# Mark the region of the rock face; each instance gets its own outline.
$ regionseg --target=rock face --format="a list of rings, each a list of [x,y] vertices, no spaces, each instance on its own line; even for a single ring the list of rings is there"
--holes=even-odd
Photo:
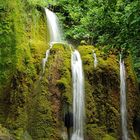
[[[72,106],[72,89],[71,66],[70,62],[71,56],[71,49],[65,44],[55,44],[51,50],[50,53],[44,74],[42,74],[42,68],[41,64],[42,60],[45,56],[46,49],[48,49],[48,41],[49,37],[47,33],[46,19],[41,9],[30,4],[26,1],[17,0],[13,1],[4,0],[0,8],[2,22],[0,23],[2,32],[2,37],[0,37],[1,48],[0,63],[0,125],[0,138],[4,140],[3,135],[6,139],[25,140],[59,140],[65,138],[66,129],[64,126],[64,120],[65,116]],[[92,46],[80,46],[78,49],[82,57],[85,76],[86,119],[85,136],[87,140],[106,140],[111,139],[113,140],[121,138],[120,111],[119,67],[118,57],[113,54],[106,54],[96,49]],[[130,63],[131,62],[128,57],[125,61],[127,72],[127,84],[128,118],[129,134],[132,140],[136,140],[139,135],[140,112],[138,115],[138,97],[135,76]],[[99,62],[98,67],[94,68],[94,59],[92,55],[93,48],[96,52]]]
[[[65,133],[64,122],[64,116],[67,111],[68,111],[66,107],[71,103],[72,99],[71,85],[70,60],[70,51],[69,47],[65,47],[65,45],[61,44],[56,44],[58,45],[54,45],[50,52],[50,55],[46,64],[46,69],[45,73],[41,78],[35,85],[36,86],[34,90],[33,95],[31,95],[30,101],[32,105],[29,108],[30,111],[29,116],[29,127],[28,129],[34,140],[40,140],[44,139],[53,140],[53,139],[57,140],[62,139],[62,134],[64,130]]]
[[[12,1],[5,0],[1,2],[0,10],[1,12],[1,19],[0,26],[2,33],[0,39],[1,53],[0,58],[0,122],[2,126],[7,128],[14,138],[18,140],[25,139],[29,139],[29,135],[26,131],[28,124],[28,113],[31,110],[28,110],[29,102],[29,98],[34,86],[34,82],[39,78],[39,74],[41,70],[41,60],[44,56],[46,50],[48,46],[47,39],[48,37],[46,27],[45,18],[42,11],[38,11],[33,5],[31,5],[25,1],[18,0]]]
[[[120,91],[119,68],[119,58],[113,54],[106,54],[101,51],[98,50],[92,46],[81,46],[78,48],[80,52],[83,62],[84,69],[85,75],[85,82],[86,110],[86,127],[87,139],[99,140],[102,139],[121,139],[121,135],[120,104]],[[136,139],[136,137],[134,133],[134,129],[133,122],[137,114],[138,108],[137,109],[138,99],[137,84],[136,80],[135,75],[132,69],[131,64],[130,58],[126,58],[125,61],[127,77],[126,76],[127,86],[127,97],[128,119],[128,123],[129,137],[132,139]],[[94,62],[92,50],[96,50],[97,57],[99,62],[97,67],[95,69],[94,66]]]

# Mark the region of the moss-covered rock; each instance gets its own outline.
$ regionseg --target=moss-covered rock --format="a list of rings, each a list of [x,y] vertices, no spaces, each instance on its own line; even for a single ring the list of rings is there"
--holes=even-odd
[[[0,124],[0,139],[3,140],[13,140],[13,139],[10,133],[8,132],[10,131],[5,128]]]
[[[46,62],[46,69],[40,80],[36,83],[35,92],[34,90],[32,97],[31,95],[30,102],[33,102],[32,103],[31,107],[29,107],[32,112],[29,113],[30,118],[29,121],[29,131],[32,136],[34,140],[40,140],[44,139],[45,140],[62,139],[62,135],[64,128],[63,118],[67,110],[65,110],[65,106],[70,105],[72,98],[71,83],[70,62],[70,49],[63,44],[54,44],[51,50],[50,49],[50,54],[48,58],[48,62]]]
[[[14,139],[19,139],[21,140],[24,135],[27,135],[26,131],[28,124],[28,109],[29,104],[28,100],[33,88],[34,82],[39,78],[39,74],[41,70],[41,61],[44,56],[46,50],[48,46],[48,38],[46,24],[46,20],[42,11],[38,11],[35,6],[28,3],[28,1],[14,0],[16,1],[9,1],[5,0],[0,2],[1,18],[0,28],[2,32],[2,37],[0,37],[0,53],[1,51],[0,58],[0,116],[0,121],[9,131],[13,135]]]
[[[119,75],[120,77],[119,68],[119,58],[115,55],[112,53],[106,54],[102,51],[92,46],[79,46],[78,49],[80,51],[83,62],[84,71],[85,75],[85,79],[86,113],[86,125],[87,137],[90,139],[117,139],[121,138],[121,124],[120,115],[121,117],[120,110],[120,84]],[[138,93],[137,95],[136,80],[135,75],[129,60],[125,60],[125,61],[127,76],[127,101],[128,115],[128,119],[129,137],[132,139],[136,139],[135,138],[133,127],[133,123],[134,117],[136,114]],[[98,64],[96,68],[94,66],[93,50],[95,51],[97,56],[98,62]]]
[[[63,121],[65,115],[72,107],[72,90],[71,69],[71,65],[70,61],[71,57],[71,50],[69,46],[63,43],[54,44],[50,51],[50,55],[46,64],[45,73],[42,73],[42,68],[41,64],[42,60],[45,56],[46,49],[48,49],[48,42],[49,38],[46,25],[46,19],[40,6],[35,4],[42,3],[43,6],[45,3],[41,1],[18,0],[12,1],[5,0],[5,1],[0,2],[0,16],[1,20],[0,27],[2,34],[0,38],[0,92],[0,124],[0,139],[4,137],[17,140],[58,140],[63,139],[63,135],[66,131]],[[117,56],[112,53],[106,54],[100,50],[92,46],[81,46],[77,49],[80,51],[82,57],[85,77],[86,107],[86,121],[85,134],[87,140],[111,140],[120,139],[121,135],[120,110],[119,67],[119,61]],[[136,80],[131,64],[131,60],[129,56],[125,61],[127,76],[127,94],[128,122],[129,134],[131,139],[139,139],[139,130],[140,116],[137,91]],[[94,59],[92,49],[96,52],[98,60],[98,64],[96,68],[94,68]],[[82,44],[86,44],[84,41]]]
[[[10,132],[14,139],[19,140],[28,140],[33,138],[35,140],[45,140],[62,139],[61,134],[63,130],[65,131],[63,120],[65,113],[68,111],[66,106],[70,106],[72,101],[71,82],[70,57],[70,50],[69,45],[62,43],[54,44],[50,52],[50,56],[47,64],[46,65],[46,70],[44,75],[42,75],[42,68],[41,64],[42,60],[45,56],[46,49],[48,48],[48,43],[49,37],[47,32],[46,19],[43,13],[43,9],[38,8],[41,1],[38,4],[37,0],[36,2],[16,0],[13,2],[7,1],[2,1],[2,4],[0,6],[2,22],[0,23],[0,27],[2,31],[3,35],[0,41],[2,47],[0,48],[2,53],[0,61],[0,92],[0,121]],[[44,2],[42,5],[46,4]]]

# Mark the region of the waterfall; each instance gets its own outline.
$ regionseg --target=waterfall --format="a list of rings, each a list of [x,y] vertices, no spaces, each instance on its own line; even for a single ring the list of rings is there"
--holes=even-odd
[[[57,18],[56,14],[49,10],[50,9],[45,8],[45,11],[47,19],[47,24],[49,32],[50,38],[50,42],[61,42],[62,40],[61,33],[58,22],[58,18]]]
[[[46,8],[45,7],[45,12],[47,20],[47,24],[49,32],[50,40],[50,44],[49,42],[50,47],[46,52],[46,56],[47,57],[43,58],[42,62],[43,70],[43,74],[45,70],[45,65],[48,59],[50,53],[50,49],[51,49],[54,43],[57,43],[62,41],[61,36],[60,28],[59,27],[58,20],[57,16],[53,12]]]
[[[93,50],[94,63],[94,68],[96,68],[98,63],[97,57],[95,51]]]
[[[74,124],[73,128],[73,132],[71,140],[84,140],[83,128],[84,122],[85,111],[84,96],[84,79],[82,65],[82,61],[79,53],[76,49],[72,54],[71,64],[72,68],[72,72],[73,86],[73,120]]]
[[[126,100],[126,81],[125,77],[126,79],[125,71],[125,67],[123,59],[122,61],[122,57],[120,54],[120,100],[121,106],[120,104],[121,114],[121,118],[122,132],[122,140],[128,140],[128,136],[127,123],[127,115]]]
[[[42,59],[43,72],[44,74],[45,70],[45,65],[48,59],[50,53],[50,49],[49,48],[46,52],[46,57]]]

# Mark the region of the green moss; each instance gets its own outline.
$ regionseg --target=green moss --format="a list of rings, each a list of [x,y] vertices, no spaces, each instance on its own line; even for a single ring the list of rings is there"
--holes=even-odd
[[[1,51],[0,68],[1,66],[0,73],[0,82],[1,90],[4,85],[9,84],[5,81],[11,82],[10,81],[17,68],[20,71],[26,71],[26,67],[27,69],[27,73],[29,73],[30,66],[32,71],[35,71],[35,69],[33,70],[33,64],[40,62],[40,59],[46,48],[48,43],[47,42],[47,32],[45,32],[46,28],[46,25],[44,17],[41,12],[36,10],[34,6],[30,5],[29,6],[27,1],[15,0],[14,2],[10,2],[6,0],[6,1],[1,4],[1,10],[2,8],[1,17],[2,21],[0,24],[0,28],[2,32],[2,35],[0,39],[0,43],[1,48],[0,53]],[[31,49],[33,49],[33,48],[38,52],[33,54],[32,53]],[[37,42],[36,43],[32,46],[33,42]]]
[[[51,56],[52,54],[56,57],[56,63],[58,62],[57,61],[60,61],[60,66],[58,67],[59,77],[60,77],[59,80],[57,80],[56,84],[61,92],[62,92],[62,99],[64,104],[66,103],[71,104],[72,100],[72,96],[71,83],[72,83],[71,78],[71,70],[70,65],[71,67],[70,61],[71,57],[70,50],[69,46],[67,46],[64,44],[54,44],[54,45],[51,51]],[[58,64],[53,64],[56,66],[58,65]],[[52,62],[47,62],[50,63]]]
[[[87,127],[88,131],[87,134],[89,138],[90,139],[95,140],[99,140],[103,139],[104,135],[105,137],[106,131],[105,127],[100,127],[95,124],[88,124]]]
[[[102,139],[105,140],[117,140],[115,138],[107,134],[108,135],[104,135],[106,136]]]
[[[71,82],[70,63],[70,50],[69,48],[64,45],[66,44],[57,43],[59,44],[54,44],[51,50],[50,49],[50,54],[48,60],[48,62],[46,62],[46,66],[45,73],[43,74],[41,79],[34,85],[34,89],[33,94],[29,100],[30,101],[32,102],[32,106],[28,108],[30,108],[29,119],[29,123],[28,130],[34,140],[39,140],[45,139],[43,140],[56,139],[62,139],[61,132],[64,129],[63,116],[65,112],[65,107],[67,104],[71,104],[72,100]]]
[[[46,69],[45,74],[40,73],[42,69],[41,64],[42,58],[44,58],[46,50],[48,47],[48,42],[49,38],[46,27],[46,20],[41,11],[38,11],[35,6],[39,2],[37,1],[32,2],[17,0],[11,2],[7,0],[0,5],[2,22],[0,24],[0,28],[2,31],[2,37],[0,37],[1,46],[0,63],[1,70],[0,71],[0,121],[8,130],[1,126],[0,127],[0,134],[9,135],[18,140],[30,139],[37,140],[58,140],[62,139],[61,133],[64,129],[63,117],[72,106],[72,93],[71,66],[70,60],[71,58],[71,50],[68,44],[62,43],[54,44],[50,52],[50,55],[46,64]],[[100,139],[120,139],[120,112],[119,105],[120,107],[119,92],[119,62],[117,58],[114,54],[106,54],[100,50],[92,46],[81,46],[77,48],[80,51],[83,63],[85,77],[86,111],[86,123],[85,130],[89,139],[97,140]],[[130,137],[135,140],[133,128],[133,120],[137,114],[137,104],[136,100],[137,96],[136,91],[136,82],[134,73],[130,64],[130,59],[126,59],[127,79],[127,83],[128,91],[127,95],[128,101],[128,113]],[[98,60],[98,65],[95,69],[92,49],[96,52]]]
[[[1,68],[0,73],[0,88],[1,91],[0,100],[3,100],[0,104],[0,118],[1,123],[9,129],[15,139],[19,139],[21,140],[29,124],[29,120],[28,111],[31,112],[28,109],[31,103],[29,98],[32,91],[35,80],[39,79],[39,74],[41,70],[41,62],[46,50],[48,46],[48,40],[46,26],[46,20],[42,12],[37,10],[34,6],[28,5],[27,1],[16,0],[12,2],[6,0],[3,4],[2,7],[3,10],[1,14],[2,21],[0,27],[3,33],[3,36],[0,41],[2,46],[1,50],[2,54],[0,61]]]
[[[0,124],[0,138],[4,138],[8,139],[12,138],[11,134],[8,132],[10,131],[5,128]]]
[[[20,140],[32,140],[32,138],[26,130]]]
[[[120,122],[121,122],[120,117],[120,83],[119,76],[120,78],[119,71],[119,60],[117,56],[115,54],[111,53],[106,54],[100,50],[99,50],[93,46],[79,46],[78,49],[80,52],[82,58],[84,70],[85,77],[85,81],[86,113],[86,127],[89,127],[86,129],[87,133],[87,137],[90,139],[118,139],[121,137],[120,133],[121,129]],[[129,128],[130,137],[135,140],[133,133],[134,132],[132,126],[136,108],[137,100],[136,101],[137,95],[136,87],[136,82],[133,77],[134,77],[134,72],[129,62],[131,60],[128,60],[126,67],[129,78],[128,80],[127,78],[127,89],[128,103]],[[97,56],[98,62],[98,64],[96,68],[94,68],[94,65],[93,50],[95,51]],[[102,131],[101,127],[102,129],[103,126],[106,130]],[[132,108],[130,112],[129,108]],[[113,136],[108,136],[111,134]],[[92,126],[96,126],[96,128],[94,127]]]
[[[12,8],[8,9],[8,3],[6,0],[5,2],[3,1],[1,5],[0,5],[2,10],[1,11],[0,17],[1,17],[0,29],[1,33],[0,38],[0,53],[1,51],[0,58],[0,88],[2,88],[3,87],[5,83],[10,83],[5,81],[10,81],[7,79],[11,79],[11,77],[15,69],[15,61],[16,47],[16,43],[14,31],[14,23],[12,19],[10,11],[11,9]]]
[[[135,126],[133,124],[134,120],[136,119],[134,118],[137,118],[139,110],[139,97],[138,88],[136,76],[134,72],[134,70],[132,64],[132,60],[131,56],[129,56],[124,60],[125,62],[126,69],[126,73],[127,89],[127,99],[128,103],[127,101],[128,114],[128,118],[129,120],[133,120],[133,121],[129,121],[128,124],[129,130],[133,130],[132,131],[129,131],[129,135],[133,138],[131,139],[136,139],[137,133],[136,131],[134,134]],[[131,109],[129,108],[133,108],[133,112]]]

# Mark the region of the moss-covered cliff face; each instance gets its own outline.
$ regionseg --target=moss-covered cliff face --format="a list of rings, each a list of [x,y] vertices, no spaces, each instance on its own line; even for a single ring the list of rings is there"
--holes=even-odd
[[[1,87],[2,90],[2,85],[4,85],[11,82],[11,78],[15,72],[15,70],[22,71],[26,70],[25,71],[25,73],[29,74],[30,73],[31,75],[37,66],[32,65],[35,63],[39,63],[41,59],[48,44],[47,43],[47,33],[45,20],[43,15],[43,11],[38,11],[36,7],[32,5],[28,5],[30,4],[26,1],[17,0],[13,1],[4,0],[6,1],[1,1],[0,5],[1,15],[1,24],[0,22],[1,34],[0,42],[1,48],[1,59],[0,63],[1,67],[1,73],[0,77]],[[28,70],[32,68],[32,73]]]
[[[47,64],[46,74],[42,75],[42,65],[41,67],[42,58],[45,57],[45,53],[48,46],[48,41],[49,37],[47,33],[46,18],[44,15],[43,10],[37,8],[33,5],[27,1],[16,0],[14,1],[2,1],[0,9],[1,11],[1,18],[2,22],[0,23],[1,27],[2,35],[0,42],[1,42],[1,54],[0,65],[1,69],[0,78],[0,122],[2,125],[1,130],[0,137],[6,136],[18,140],[41,140],[62,139],[61,135],[63,131],[65,132],[63,121],[63,115],[67,112],[67,108],[64,106],[70,105],[72,98],[71,93],[71,89],[70,56],[70,49],[64,45],[60,44],[54,45],[50,53],[51,54]],[[6,127],[7,129],[3,128]]]
[[[62,44],[56,44],[58,45],[54,45],[50,52],[50,55],[46,64],[46,69],[45,73],[41,77],[39,81],[35,84],[35,88],[33,94],[30,99],[30,103],[32,104],[29,108],[30,112],[29,113],[29,124],[28,129],[34,140],[58,140],[62,139],[62,134],[67,130],[65,130],[63,121],[65,113],[67,113],[68,109],[64,107],[71,104],[72,98],[71,83],[70,62],[70,49],[64,45]]]
[[[1,69],[0,78],[0,122],[2,125],[0,133],[0,137],[4,137],[13,138],[17,140],[31,140],[29,139],[38,140],[45,140],[62,139],[62,133],[66,131],[64,127],[63,120],[63,115],[68,111],[66,106],[71,104],[72,100],[71,91],[71,84],[70,61],[70,51],[69,47],[63,44],[58,44],[53,46],[50,53],[51,54],[47,64],[47,68],[44,75],[42,75],[42,64],[41,66],[42,59],[45,55],[46,50],[48,47],[48,41],[49,37],[47,33],[46,18],[42,9],[38,8],[27,1],[16,0],[14,1],[2,1],[0,9],[1,11],[1,21],[0,26],[2,33],[0,40],[1,46],[1,54],[0,65]]]
[[[10,1],[6,0],[0,2],[0,16],[1,20],[0,27],[0,86],[0,138],[14,139],[17,140],[59,140],[63,139],[66,129],[63,122],[64,116],[72,105],[72,87],[71,66],[70,62],[71,56],[71,52],[69,46],[65,44],[55,44],[50,51],[50,55],[47,62],[44,74],[42,72],[42,60],[45,56],[46,49],[48,49],[48,41],[49,37],[47,31],[46,22],[46,18],[43,11],[32,3],[27,2],[30,0],[20,0]],[[78,49],[82,57],[85,76],[85,87],[86,109],[86,125],[85,130],[86,140],[111,140],[120,139],[121,132],[120,113],[119,64],[118,58],[113,54],[108,55],[97,49],[92,46],[80,46]],[[127,74],[127,83],[128,119],[129,133],[132,140],[135,140],[139,133],[140,113],[138,115],[138,97],[135,76],[131,67],[130,58],[125,59]],[[94,69],[94,59],[92,55],[92,50],[95,49],[99,61],[98,66]]]
[[[38,11],[35,7],[28,4],[27,1],[16,0],[14,1],[9,1],[5,0],[0,2],[0,8],[1,14],[0,16],[1,20],[0,27],[1,31],[0,44],[1,48],[0,53],[1,51],[0,58],[0,116],[0,121],[5,127],[9,129],[10,133],[13,133],[15,139],[24,139],[20,137],[22,137],[28,124],[28,116],[27,112],[29,111],[27,107],[29,95],[31,94],[33,88],[33,84],[35,80],[39,79],[39,74],[41,70],[41,60],[44,55],[47,48],[48,43],[47,38],[47,33],[45,19],[42,11]]]
[[[119,70],[119,58],[116,56],[112,54],[106,54],[101,51],[98,50],[92,46],[81,46],[77,49],[79,49],[83,61],[83,65],[85,74],[85,85],[86,107],[86,125],[87,139],[99,140],[102,139],[113,139],[111,140],[119,139],[121,138],[121,134],[120,105],[120,84],[119,75],[120,77]],[[127,97],[128,119],[128,123],[129,135],[131,139],[136,139],[134,132],[133,122],[135,118],[137,110],[137,103],[138,96],[135,76],[131,66],[129,58],[125,60],[126,64],[126,68],[127,76],[126,78],[127,82]],[[98,65],[95,69],[94,67],[94,61],[93,54],[92,50],[95,50],[97,55],[98,61]]]

